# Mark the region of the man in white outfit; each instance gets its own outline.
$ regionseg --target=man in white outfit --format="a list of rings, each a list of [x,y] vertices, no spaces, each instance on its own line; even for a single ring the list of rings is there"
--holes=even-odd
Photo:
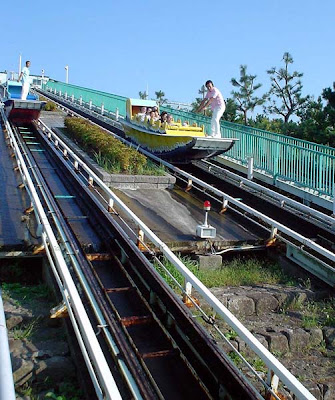
[[[225,102],[221,93],[214,85],[212,81],[208,80],[205,85],[208,90],[206,95],[200,104],[196,111],[199,112],[204,109],[210,105],[212,110],[211,129],[211,137],[221,138],[220,122],[220,118],[221,118],[225,110]]]
[[[29,62],[31,61],[26,61],[26,65],[22,70],[20,75],[18,79],[18,83],[21,79],[22,80],[22,84],[21,99],[25,101],[29,92],[30,82],[30,73],[29,68],[31,63]]]

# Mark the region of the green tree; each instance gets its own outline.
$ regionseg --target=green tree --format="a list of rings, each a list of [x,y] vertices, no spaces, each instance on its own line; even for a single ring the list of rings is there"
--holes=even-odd
[[[331,88],[327,88],[323,90],[322,95],[323,99],[327,101],[327,104],[324,109],[325,114],[325,118],[328,124],[330,129],[335,130],[335,81],[333,84],[333,91]]]
[[[237,103],[237,110],[243,114],[243,119],[245,124],[247,124],[247,115],[249,111],[253,111],[257,105],[261,105],[265,102],[266,96],[258,97],[254,95],[255,91],[261,87],[261,84],[254,84],[257,77],[256,75],[247,74],[247,65],[240,65],[240,77],[239,81],[233,77],[231,80],[232,85],[238,89],[231,92],[233,98]]]
[[[239,117],[237,112],[238,108],[238,106],[234,99],[228,98],[225,100],[226,106],[226,108],[224,113],[222,117],[222,119],[230,122],[241,123],[244,121]]]
[[[279,115],[283,117],[285,123],[287,123],[292,115],[296,115],[298,111],[302,110],[305,106],[307,101],[309,100],[309,96],[305,97],[302,97],[302,83],[300,79],[304,74],[296,71],[291,73],[289,70],[289,65],[293,63],[293,57],[287,52],[285,52],[282,59],[284,62],[284,67],[277,70],[275,66],[266,72],[270,75],[271,87],[268,95],[270,104],[265,109],[265,111],[270,114]]]
[[[139,95],[140,99],[145,99],[143,100],[147,99],[148,96],[146,91],[142,92],[140,90]]]
[[[159,104],[160,105],[165,104],[163,103],[167,101],[168,100],[164,98],[165,94],[163,91],[160,90],[155,92],[156,98]]]

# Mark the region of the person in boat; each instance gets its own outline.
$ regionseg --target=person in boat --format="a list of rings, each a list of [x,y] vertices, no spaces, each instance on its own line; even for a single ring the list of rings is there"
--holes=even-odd
[[[175,123],[171,114],[167,114],[167,124],[171,126],[176,126],[177,124]]]
[[[30,72],[29,68],[31,63],[30,61],[26,61],[26,65],[22,70],[18,79],[18,83],[21,79],[22,80],[22,84],[21,97],[22,100],[26,100],[27,96],[29,92],[30,82],[30,77],[29,79],[30,73]]]
[[[208,107],[211,106],[212,111],[211,128],[211,132],[210,136],[215,137],[221,137],[220,124],[220,120],[225,110],[225,102],[222,95],[220,91],[216,88],[211,80],[207,80],[205,85],[208,91],[205,97],[200,104],[196,111],[199,112]]]
[[[155,119],[158,120],[160,119],[160,116],[158,111],[158,107],[154,106],[153,109],[153,110],[155,113]]]
[[[146,116],[149,121],[150,118],[150,114],[152,110],[152,108],[148,107],[147,109]]]
[[[142,105],[141,110],[138,114],[137,112],[137,117],[139,118],[140,122],[144,122],[145,120],[147,109],[144,105],[143,107]]]
[[[149,117],[149,122],[152,123],[156,122],[157,118],[156,119],[156,114],[154,110],[151,110]]]
[[[168,113],[165,111],[163,111],[160,116],[160,119],[162,123],[166,122],[167,121],[167,117]]]

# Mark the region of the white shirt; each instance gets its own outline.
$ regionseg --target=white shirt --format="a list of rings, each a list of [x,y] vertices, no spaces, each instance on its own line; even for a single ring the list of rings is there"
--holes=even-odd
[[[21,78],[23,86],[24,85],[26,85],[30,83],[30,78],[29,80],[30,73],[29,69],[26,67],[25,66],[22,70],[22,78]]]

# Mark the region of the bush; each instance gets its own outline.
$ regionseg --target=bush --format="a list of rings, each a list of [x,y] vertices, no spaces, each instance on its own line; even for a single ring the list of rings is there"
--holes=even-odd
[[[49,100],[46,104],[44,109],[46,110],[44,111],[55,111],[57,108],[56,104],[50,101]]]
[[[107,160],[112,164],[116,164],[120,165],[121,172],[126,173],[132,173],[137,174],[142,172],[147,163],[147,158],[133,149],[125,145],[98,127],[93,125],[87,121],[73,117],[67,117],[65,120],[65,124],[68,134],[76,140],[81,145],[83,149],[91,154],[98,154]]]

